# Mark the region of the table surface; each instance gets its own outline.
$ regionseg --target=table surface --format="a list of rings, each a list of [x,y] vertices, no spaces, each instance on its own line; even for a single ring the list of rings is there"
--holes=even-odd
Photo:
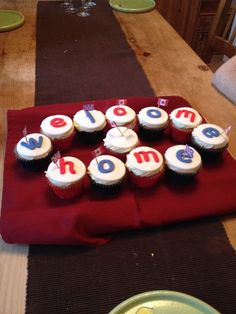
[[[210,122],[225,126],[232,125],[229,150],[232,155],[236,160],[236,107],[216,91],[211,85],[212,74],[211,70],[204,70],[204,63],[183,40],[156,10],[147,13],[137,14],[128,14],[115,12],[115,16],[120,24],[128,42],[134,51],[156,95],[178,95],[183,97]],[[5,0],[0,0],[1,9],[11,9],[21,11],[25,16],[25,24],[17,30],[1,33],[0,40],[0,84],[1,88],[0,97],[0,132],[1,136],[0,147],[0,171],[1,175],[0,186],[0,196],[2,191],[3,181],[3,166],[6,135],[6,110],[11,109],[17,109],[34,106],[35,80],[35,37],[36,7],[37,1],[27,1],[17,0],[9,2]],[[0,305],[1,313],[8,314],[23,314],[25,310],[28,245],[9,245],[0,239]],[[236,214],[223,219],[222,221],[232,246],[236,251]],[[166,36],[163,42],[163,36],[163,32]]]

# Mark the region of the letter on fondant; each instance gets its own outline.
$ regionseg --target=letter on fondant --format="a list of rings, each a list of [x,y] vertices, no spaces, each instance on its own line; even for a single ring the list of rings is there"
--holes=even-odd
[[[176,156],[178,160],[184,163],[190,163],[192,162],[192,158],[190,156],[186,156],[185,150],[183,149],[181,149],[176,152]]]
[[[112,172],[115,168],[115,167],[114,163],[111,160],[105,159],[98,162],[98,170],[102,173],[108,173]]]
[[[147,116],[151,117],[152,118],[158,118],[162,115],[161,114],[160,110],[156,109],[151,109],[147,110]]]
[[[95,123],[95,119],[94,118],[89,110],[85,110],[86,116],[88,117],[91,122],[91,123]]]
[[[152,150],[148,151],[142,151],[136,152],[134,153],[134,157],[135,157],[138,163],[142,163],[143,161],[148,162],[150,161],[150,155],[152,155],[153,159],[155,162],[159,162],[159,159],[157,153],[155,151],[151,151]]]
[[[65,174],[66,172],[66,166],[70,167],[69,168],[69,172],[72,174],[75,174],[76,172],[74,168],[74,163],[71,161],[65,161],[64,158],[60,158],[59,161],[60,174]]]
[[[210,127],[208,127],[204,129],[203,128],[202,132],[205,136],[209,138],[217,137],[221,134],[220,133],[216,128]]]
[[[179,118],[183,113],[185,118],[187,118],[190,114],[190,121],[193,122],[194,122],[196,114],[195,116],[195,113],[189,110],[185,109],[179,109],[176,114],[176,118]]]
[[[53,118],[50,122],[50,124],[54,127],[58,128],[60,127],[64,127],[66,124],[65,120],[63,118],[57,117],[59,118]]]
[[[38,141],[36,139],[32,138],[26,139],[29,141],[27,142],[21,142],[20,145],[27,148],[31,150],[33,150],[37,148],[41,148],[42,146],[43,141],[43,137],[41,136],[39,136]]]
[[[126,112],[125,108],[121,107],[115,107],[113,111],[116,116],[122,116],[127,114],[127,110]]]

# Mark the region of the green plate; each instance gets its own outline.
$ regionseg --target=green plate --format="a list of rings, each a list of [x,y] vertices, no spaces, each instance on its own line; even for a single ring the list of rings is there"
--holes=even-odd
[[[110,0],[109,3],[112,8],[119,11],[130,13],[135,13],[146,12],[151,10],[155,8],[156,2],[153,0]]]
[[[196,298],[186,294],[178,292],[172,291],[161,290],[159,291],[152,291],[136,295],[137,296],[132,297],[121,303],[108,314],[221,314],[219,312],[206,303]]]
[[[21,26],[24,22],[24,15],[21,13],[17,11],[9,10],[0,10],[0,32],[2,32],[12,30],[17,28]]]

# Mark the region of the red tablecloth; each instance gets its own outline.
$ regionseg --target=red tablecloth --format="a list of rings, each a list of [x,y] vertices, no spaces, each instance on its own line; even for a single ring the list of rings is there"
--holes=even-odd
[[[27,124],[28,133],[38,132],[41,121],[47,116],[54,114],[65,114],[73,118],[74,113],[82,108],[84,103],[51,105],[20,110],[9,110],[8,115],[8,131],[4,170],[4,179],[2,208],[0,224],[1,235],[6,242],[11,243],[44,244],[71,244],[100,245],[109,240],[112,233],[123,230],[157,226],[169,223],[197,218],[205,216],[225,214],[236,210],[236,163],[227,151],[219,162],[209,165],[204,165],[195,182],[187,186],[176,187],[164,180],[155,187],[150,189],[142,190],[127,185],[119,195],[111,197],[102,197],[92,192],[88,180],[84,193],[77,198],[69,201],[58,199],[53,193],[47,183],[43,172],[33,173],[22,168],[15,159],[13,151],[16,144],[22,136],[22,131]],[[99,145],[92,146],[77,143],[67,154],[80,158],[87,166],[92,158],[91,151]],[[148,98],[128,98],[128,105],[137,112],[143,107],[156,104],[156,97]],[[151,146],[157,149],[162,153],[170,146],[175,144],[166,135],[163,140],[155,143],[142,142],[143,144]],[[165,109],[169,112],[175,108],[189,105],[184,99],[176,96],[169,96],[169,106]],[[104,112],[110,106],[115,104],[115,100],[93,101],[96,108]]]

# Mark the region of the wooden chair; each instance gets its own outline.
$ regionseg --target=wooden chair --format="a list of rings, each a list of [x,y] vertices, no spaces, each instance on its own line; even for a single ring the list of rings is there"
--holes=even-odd
[[[229,36],[232,25],[233,20],[236,12],[236,4],[233,6],[231,6],[232,1],[226,0],[220,0],[218,7],[212,26],[210,30],[207,44],[202,56],[202,58],[205,62],[209,64],[211,60],[213,53],[217,52],[218,53],[226,56],[230,58],[236,54],[236,49],[235,45],[236,39],[236,25],[230,36]]]

